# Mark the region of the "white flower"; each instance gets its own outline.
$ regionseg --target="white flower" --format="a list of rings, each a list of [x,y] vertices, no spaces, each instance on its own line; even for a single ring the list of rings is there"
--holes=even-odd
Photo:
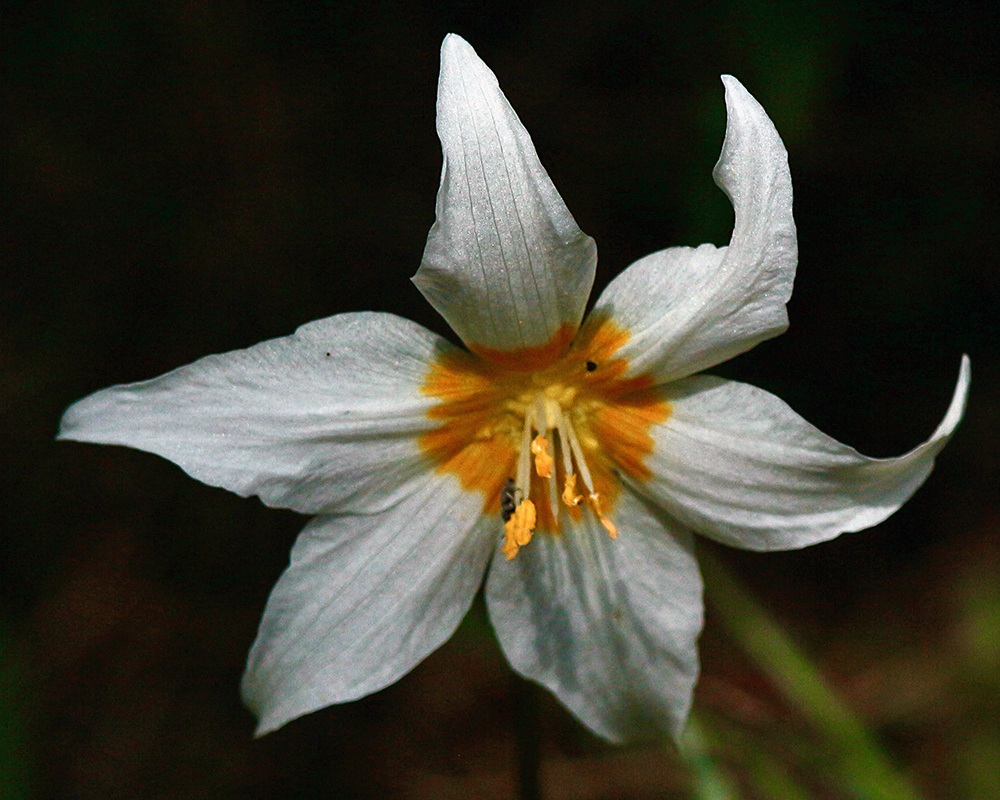
[[[595,271],[596,245],[580,231],[540,163],[530,139],[489,71],[466,42],[452,34],[442,44],[437,125],[445,154],[435,220],[415,283],[468,347],[460,350],[415,324],[390,314],[349,313],[306,324],[293,335],[195,362],[153,380],[105,389],[73,405],[63,419],[60,438],[135,446],[171,459],[200,481],[315,516],[295,543],[289,566],[272,593],[244,675],[243,692],[264,733],[317,708],[366,696],[398,679],[453,634],[484,578],[491,622],[513,668],[551,689],[587,726],[612,741],[658,731],[681,732],[697,674],[696,640],[702,625],[701,583],[692,548],[692,531],[738,547],[761,550],[801,547],[876,524],[897,509],[922,483],[962,415],[969,382],[969,361],[964,358],[953,401],[937,431],[926,442],[898,459],[870,459],[818,432],[774,396],[748,385],[696,374],[784,331],[797,254],[787,153],[764,110],[733,77],[724,77],[729,124],[714,178],[735,205],[735,227],[729,247],[671,248],[640,259],[612,282],[581,326]]]

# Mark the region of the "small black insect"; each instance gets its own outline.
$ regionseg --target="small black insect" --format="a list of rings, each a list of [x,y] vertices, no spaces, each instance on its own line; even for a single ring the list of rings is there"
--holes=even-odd
[[[514,481],[511,477],[505,483],[500,495],[501,514],[502,518],[505,523],[510,520],[516,508],[516,500],[515,496],[516,490],[516,486]]]
[[[585,367],[588,372],[594,372],[597,368],[597,364],[592,361],[587,361]]]

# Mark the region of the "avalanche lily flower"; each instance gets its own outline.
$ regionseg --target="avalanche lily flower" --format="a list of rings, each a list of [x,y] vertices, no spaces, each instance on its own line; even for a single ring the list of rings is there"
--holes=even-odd
[[[200,481],[314,516],[293,547],[290,564],[269,598],[243,681],[243,697],[259,717],[261,735],[320,707],[363,697],[397,680],[453,634],[483,580],[491,622],[513,669],[547,687],[589,728],[613,741],[665,731],[678,736],[687,716],[697,672],[696,640],[702,625],[701,585],[691,534],[752,550],[799,548],[874,525],[895,511],[923,482],[963,414],[970,365],[964,357],[953,400],[940,426],[927,441],[900,458],[870,459],[822,434],[765,390],[697,373],[784,331],[797,256],[787,152],[764,110],[734,77],[723,77],[729,123],[714,179],[734,203],[735,227],[728,247],[671,248],[643,257],[612,282],[582,322],[595,271],[596,244],[579,229],[537,158],[531,141],[488,68],[463,39],[450,34],[442,46],[436,123],[445,156],[434,222],[414,283],[466,345],[460,349],[413,323],[386,313],[348,313],[306,324],[290,336],[195,362],[152,380],[104,389],[74,404],[63,417],[60,438],[137,447],[167,457]]]

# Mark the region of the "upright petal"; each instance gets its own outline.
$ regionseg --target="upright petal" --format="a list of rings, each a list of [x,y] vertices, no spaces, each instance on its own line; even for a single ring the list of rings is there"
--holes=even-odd
[[[776,550],[802,547],[877,524],[894,512],[913,494],[930,473],[935,457],[950,438],[963,414],[970,380],[969,358],[963,357],[959,380],[946,416],[929,440],[899,458],[871,459],[821,433],[770,393],[749,385],[707,376],[688,378],[667,388],[672,416],[653,430],[655,447],[647,463],[654,476],[637,488],[654,498],[673,516],[700,533],[726,544],[752,550]]]
[[[540,163],[530,137],[499,88],[496,77],[462,38],[451,34],[442,45],[436,128],[442,144],[444,160],[436,207],[436,220],[430,231],[421,266],[413,280],[424,295],[470,348],[484,353],[546,346],[556,339],[566,346],[579,324],[595,277],[596,247],[592,239],[581,232]]]
[[[207,357],[151,380],[104,389],[72,405],[63,417],[60,439],[131,446],[171,459],[196,479],[246,496],[257,494],[267,504],[308,513],[357,509],[371,511],[392,504],[409,479],[429,467],[417,444],[418,436],[437,425],[425,413],[436,401],[422,394],[419,388],[436,354],[453,347],[417,324],[389,314],[359,313],[336,316],[306,324],[290,336],[264,342],[250,348]]]
[[[497,542],[495,520],[481,520],[482,496],[465,491],[451,476],[430,475],[400,503],[379,514],[316,517],[301,534],[291,552],[291,562],[269,598],[243,680],[243,698],[259,718],[258,736],[275,729],[292,719],[331,704],[353,700],[385,687],[406,673],[453,634],[479,587],[487,561]]]
[[[609,740],[616,741],[666,732],[678,738],[687,716],[698,671],[696,640],[702,626],[701,583],[690,534],[655,508],[625,490],[615,509],[620,536],[615,540],[589,515],[561,535],[538,535],[510,561],[495,560],[488,576],[486,594],[491,621],[507,658],[518,672],[545,685],[586,725]]]
[[[633,264],[606,288],[594,310],[610,314],[614,322],[632,335],[620,354],[630,360],[633,373],[651,373],[660,383],[674,380],[716,365],[784,331],[788,325],[785,306],[791,294],[797,258],[796,232],[792,216],[792,188],[785,147],[762,107],[735,78],[724,76],[728,121],[722,153],[714,171],[715,180],[732,201],[735,212],[734,230],[728,247],[673,248],[654,253]]]

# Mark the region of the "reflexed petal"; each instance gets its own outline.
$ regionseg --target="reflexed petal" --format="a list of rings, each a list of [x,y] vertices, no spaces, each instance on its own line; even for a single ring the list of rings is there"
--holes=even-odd
[[[722,153],[713,173],[716,181],[734,203],[735,229],[728,247],[671,248],[640,259],[613,281],[599,299],[594,311],[611,314],[614,322],[632,335],[619,354],[630,360],[632,373],[650,372],[659,383],[677,379],[716,365],[784,331],[788,325],[785,307],[791,293],[797,257],[796,233],[792,215],[792,189],[785,148],[763,108],[733,77],[724,76],[728,121]]]
[[[207,357],[151,380],[104,389],[70,406],[63,419],[59,438],[135,447],[169,458],[198,480],[247,496],[258,494],[265,503],[309,513],[338,509],[371,511],[392,505],[405,482],[428,467],[416,443],[417,436],[436,425],[425,414],[434,401],[418,391],[432,359],[449,344],[416,324],[390,314],[360,313],[339,315],[303,325],[294,335],[267,341],[250,348]]]
[[[363,697],[399,679],[452,634],[471,604],[496,541],[497,520],[481,518],[482,496],[462,490],[454,478],[433,474],[399,504],[379,514],[316,517],[300,535],[291,553],[291,563],[269,598],[243,681],[243,699],[259,717],[258,736],[275,729],[292,719],[328,705]]]
[[[659,511],[625,490],[616,504],[615,519],[621,535],[613,541],[588,513],[582,525],[569,526],[564,536],[538,535],[510,561],[495,559],[488,577],[486,595],[491,620],[507,658],[518,672],[545,685],[590,728],[612,741],[665,732],[679,737],[688,712],[697,671],[696,639],[702,625],[701,582],[689,533]]]
[[[429,234],[421,266],[413,280],[424,295],[469,347],[508,350],[546,345],[567,325],[574,331],[579,324],[594,280],[597,249],[592,239],[581,232],[540,163],[529,136],[499,88],[495,76],[463,39],[450,34],[442,45],[436,128],[442,143],[444,161],[436,209],[436,220]]]
[[[948,412],[930,439],[900,458],[871,459],[821,433],[772,394],[748,385],[707,376],[692,377],[667,387],[672,416],[652,431],[656,447],[646,463],[654,476],[639,488],[656,499],[671,514],[698,532],[726,544],[759,551],[802,547],[878,524],[901,506],[929,475],[935,458],[951,436],[962,416],[969,385],[969,360],[963,357],[959,380]]]

